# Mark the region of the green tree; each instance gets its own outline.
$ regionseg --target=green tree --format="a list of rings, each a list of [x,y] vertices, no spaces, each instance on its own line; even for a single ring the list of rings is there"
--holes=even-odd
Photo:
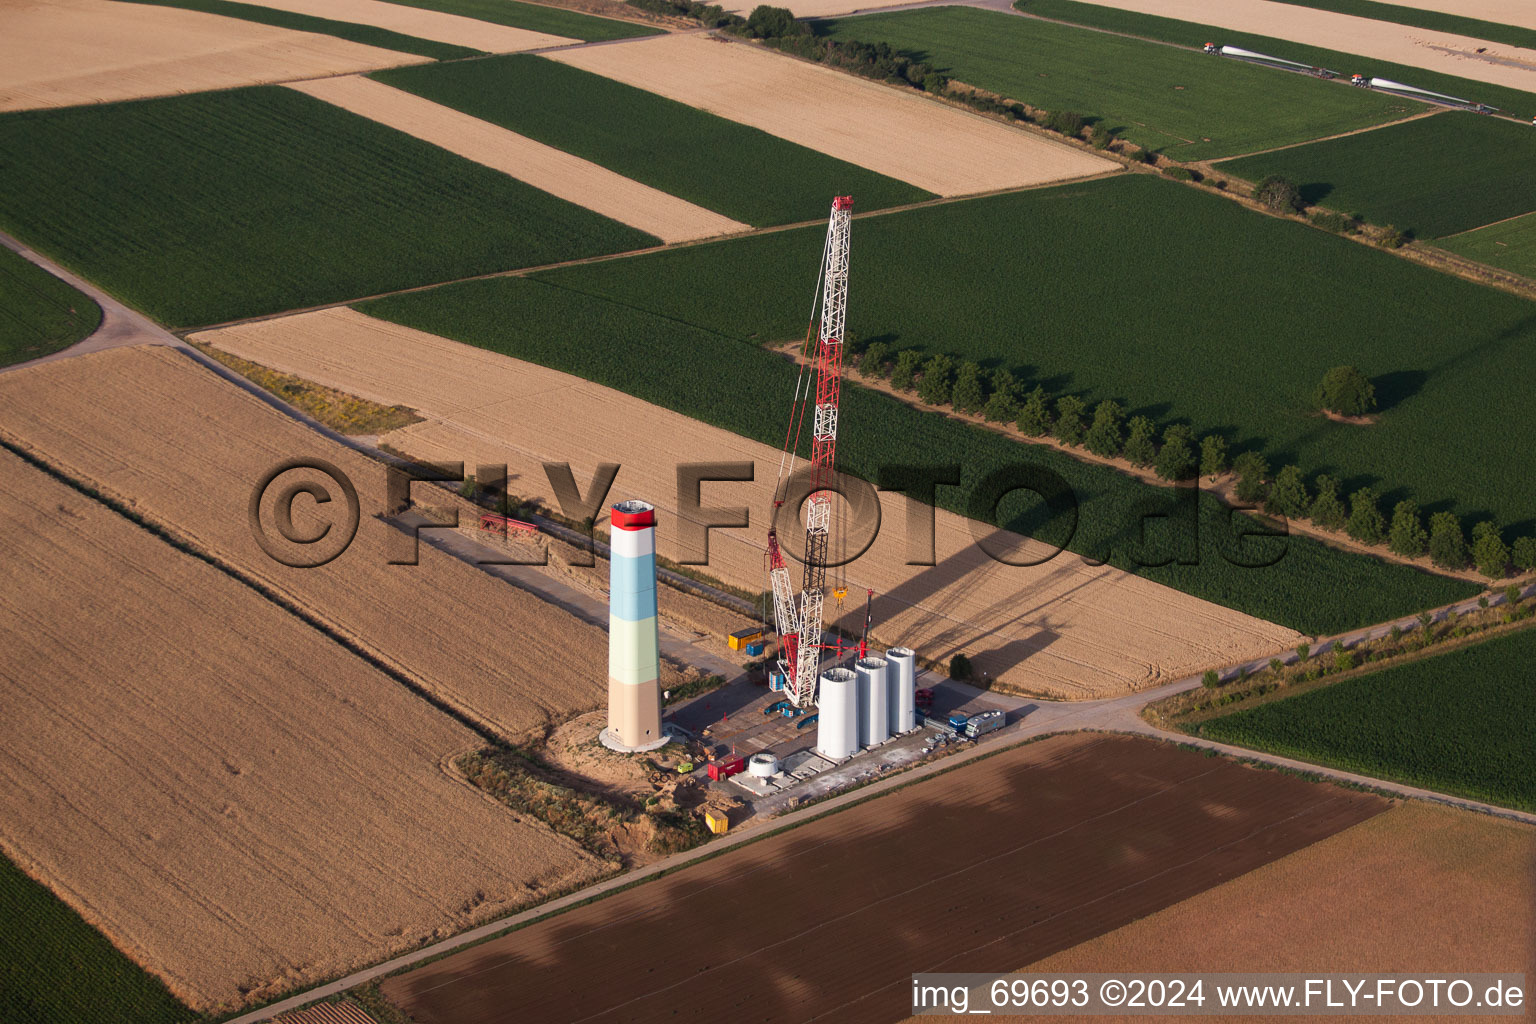
[[[1092,423],[1086,434],[1084,445],[1088,450],[1101,457],[1112,458],[1120,453],[1124,441],[1122,428],[1123,412],[1119,404],[1111,400],[1104,400],[1095,408]]]
[[[1234,490],[1239,500],[1252,503],[1260,501],[1264,497],[1265,491],[1264,479],[1268,476],[1269,468],[1267,461],[1260,453],[1253,451],[1243,451],[1233,462],[1233,469],[1238,477]]]
[[[1439,512],[1431,516],[1429,527],[1429,553],[1433,563],[1440,567],[1455,570],[1465,569],[1469,560],[1469,553],[1460,521],[1452,512]]]
[[[952,404],[957,411],[968,412],[980,412],[985,403],[986,397],[982,380],[982,372],[980,366],[972,361],[965,361],[960,366],[953,389]]]
[[[1079,114],[1072,111],[1054,111],[1049,114],[1045,122],[1045,127],[1051,130],[1069,137],[1077,137],[1084,130],[1084,118]]]
[[[886,375],[886,362],[888,358],[889,349],[885,343],[876,341],[869,344],[859,359],[858,368],[860,375],[866,378],[880,378]]]
[[[893,387],[901,391],[911,390],[916,373],[921,363],[921,355],[914,349],[905,349],[898,353],[890,378]]]
[[[1262,205],[1276,212],[1287,213],[1294,213],[1303,208],[1305,204],[1295,183],[1282,176],[1272,175],[1263,180],[1254,193],[1255,197]]]
[[[1347,525],[1347,532],[1350,537],[1364,544],[1373,545],[1380,543],[1385,535],[1385,524],[1379,508],[1377,496],[1374,490],[1367,486],[1354,492],[1350,499],[1351,509]]]
[[[1202,686],[1207,689],[1216,689],[1220,684],[1220,678],[1218,672],[1213,669],[1208,669],[1203,673],[1202,680]]]
[[[1136,416],[1129,421],[1129,433],[1124,445],[1124,456],[1135,465],[1141,467],[1151,466],[1156,457],[1156,447],[1155,442],[1156,432],[1155,423],[1147,416]]]
[[[1506,574],[1511,554],[1510,549],[1503,540],[1497,524],[1492,521],[1483,521],[1473,525],[1471,557],[1480,573],[1492,579],[1502,579]]]
[[[1418,505],[1413,500],[1402,500],[1395,506],[1389,531],[1388,540],[1389,549],[1395,554],[1405,557],[1418,557],[1425,552],[1428,541],[1428,534],[1423,525]]]
[[[1361,370],[1351,365],[1335,366],[1328,371],[1314,394],[1314,402],[1318,407],[1341,415],[1352,416],[1365,415],[1376,408],[1374,386]]]
[[[746,31],[754,38],[781,38],[806,34],[810,31],[806,24],[796,21],[790,9],[760,5],[752,10],[746,22]]]
[[[1107,149],[1114,138],[1114,132],[1106,118],[1102,118],[1092,127],[1092,141],[1095,148],[1099,150]]]
[[[950,401],[954,370],[954,361],[948,356],[941,353],[933,356],[923,364],[922,373],[917,389],[920,399],[926,404],[935,406],[944,404]]]
[[[1020,409],[1015,393],[1016,389],[1012,387],[994,390],[983,409],[983,418],[989,422],[1013,422],[1019,417]]]
[[[1306,514],[1310,498],[1303,475],[1299,467],[1295,465],[1288,465],[1280,470],[1275,477],[1266,500],[1266,507],[1269,512],[1292,518],[1299,518]]]
[[[1168,427],[1164,432],[1163,441],[1155,462],[1155,470],[1160,478],[1171,481],[1187,479],[1197,469],[1192,447],[1193,435],[1188,426],[1176,424]]]
[[[1318,493],[1313,500],[1308,513],[1310,520],[1317,526],[1332,531],[1337,531],[1343,528],[1347,521],[1347,514],[1343,503],[1339,496],[1337,480],[1327,474],[1318,476],[1317,483]]]
[[[957,653],[952,658],[949,664],[948,674],[950,679],[962,681],[973,679],[973,668],[969,659],[966,655]]]
[[[1201,474],[1215,479],[1228,469],[1227,443],[1222,436],[1213,434],[1205,437],[1201,440],[1200,463]]]
[[[1066,444],[1076,446],[1083,441],[1085,403],[1075,396],[1067,395],[1056,400],[1056,421],[1054,427],[1055,437]]]
[[[991,394],[1004,393],[1010,398],[1017,402],[1019,385],[1013,374],[1006,369],[1001,367],[991,372],[990,377],[990,388]]]
[[[1516,539],[1512,548],[1512,561],[1516,568],[1522,572],[1529,571],[1536,568],[1536,537],[1523,536]]]
[[[1016,423],[1019,431],[1027,436],[1042,436],[1050,431],[1052,424],[1046,392],[1043,387],[1037,385],[1026,398],[1021,407]]]

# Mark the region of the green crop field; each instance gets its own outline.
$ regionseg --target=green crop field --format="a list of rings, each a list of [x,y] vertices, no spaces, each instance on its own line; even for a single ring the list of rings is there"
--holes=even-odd
[[[483,51],[402,34],[370,25],[323,18],[230,0],[125,0],[131,2],[190,10],[259,23],[277,27],[332,36],[363,44],[441,60],[477,55]]]
[[[856,337],[1004,366],[1022,380],[1096,401],[1113,397],[1135,413],[1225,434],[1234,447],[1261,447],[1275,468],[1289,463],[1342,477],[1346,495],[1360,485],[1378,486],[1387,512],[1402,496],[1531,531],[1536,513],[1536,481],[1508,469],[1509,451],[1536,450],[1536,419],[1526,414],[1520,389],[1505,386],[1536,374],[1536,319],[1527,301],[1414,264],[1299,223],[1263,216],[1199,189],[1144,175],[1125,176],[857,219],[853,230],[849,328]],[[744,340],[775,341],[800,337],[824,231],[805,228],[542,273],[541,279]],[[1381,407],[1378,422],[1366,427],[1330,422],[1313,411],[1311,395],[1327,368],[1354,362],[1375,381]]]
[[[757,227],[823,217],[832,195],[857,193],[861,209],[874,209],[932,198],[930,193],[710,113],[567,65],[529,55],[513,55],[482,60],[394,69],[371,77],[478,117],[609,168],[625,176]]]
[[[1536,278],[1536,212],[1446,238],[1437,239],[1436,245],[1451,252],[1506,270]]]
[[[38,358],[66,347],[91,334],[101,322],[102,311],[93,300],[9,249],[0,247],[0,366]]]
[[[173,1024],[197,1019],[197,1015],[179,1003],[158,980],[138,967],[66,905],[0,855],[0,1020],[10,1024]]]
[[[515,0],[390,0],[404,5],[461,16],[510,27],[552,34],[591,42],[659,34],[664,30],[654,27],[590,15],[541,4],[520,3]]]
[[[655,245],[659,240],[422,141],[286,88],[258,87],[125,103],[0,115],[0,227],[155,318],[174,326],[199,325],[357,297],[459,277]]]
[[[1381,77],[1499,108],[1523,117],[1536,101],[1536,93],[1505,87],[1301,43],[1151,15],[1075,0],[1015,0],[1015,6],[1025,13],[1194,48],[1211,41],[1221,45],[1233,45],[1314,66],[1326,67],[1346,77],[1357,72],[1372,77]],[[1334,82],[1332,88],[1350,89],[1344,82]],[[1288,72],[1272,71],[1274,75],[1284,77]]]
[[[1217,500],[1203,498],[1196,527],[1192,504],[1169,525],[1150,524],[1140,558],[1142,514],[1169,513],[1176,492],[1140,483],[1116,471],[1015,441],[940,414],[918,410],[878,393],[852,385],[843,390],[839,466],[870,481],[881,479],[881,466],[956,464],[962,468],[962,487],[940,489],[940,505],[1123,565],[1168,561],[1175,542],[1198,548],[1198,564],[1142,569],[1143,574],[1173,587],[1311,633],[1328,633],[1468,596],[1478,588],[1293,537],[1280,549],[1275,541],[1237,540]],[[767,444],[781,446],[796,373],[789,361],[747,341],[557,286],[556,275],[546,280],[504,277],[464,283],[362,303],[360,311],[580,376]],[[970,506],[978,481],[1006,467],[1036,467],[1056,474],[1076,496],[1079,513],[1048,512],[1043,503],[1005,503],[998,518]],[[804,291],[810,288],[819,248],[797,267]],[[873,309],[873,299],[853,293],[850,310]],[[858,238],[862,224],[855,227],[855,254],[875,249]],[[1267,569],[1241,566],[1273,557],[1280,559]]]
[[[1198,733],[1209,738],[1518,809],[1536,811],[1536,746],[1530,733],[1536,718],[1536,687],[1531,684],[1530,666],[1536,663],[1536,629],[1524,630],[1365,675],[1204,722]]]
[[[1347,213],[1361,212],[1371,223],[1393,225],[1427,239],[1452,234],[1536,210],[1531,167],[1536,164],[1536,133],[1530,126],[1456,110],[1363,133],[1220,163],[1219,170],[1256,182],[1273,173],[1295,181],[1308,201]]]
[[[1282,0],[1288,3],[1359,17],[1467,36],[1473,38],[1526,48],[1536,48],[1536,31],[1527,28],[1455,15],[1443,12],[1368,0]]]
[[[1332,88],[1329,83],[1140,40],[998,12],[959,7],[942,7],[856,17],[817,24],[817,31],[835,38],[888,43],[962,81],[1038,107],[1103,117],[1126,139],[1184,161],[1229,156],[1296,143],[1389,121],[1423,109],[1419,103],[1360,90]]]

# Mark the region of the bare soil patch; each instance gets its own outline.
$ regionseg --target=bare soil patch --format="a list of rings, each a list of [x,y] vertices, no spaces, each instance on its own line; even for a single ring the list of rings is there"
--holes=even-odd
[[[406,35],[492,52],[511,52],[576,43],[580,40],[492,23],[457,15],[378,0],[256,0],[261,6],[327,19],[370,25]]]
[[[1536,51],[1469,37],[1269,0],[1227,0],[1214,4],[1206,0],[1085,0],[1090,3],[1203,24],[1341,50],[1360,55],[1516,89],[1536,90]],[[1477,14],[1467,10],[1467,15],[1494,21],[1479,1]],[[1350,69],[1335,69],[1349,75]]]
[[[1524,0],[1393,0],[1398,5],[1458,15],[1498,23],[1536,29],[1536,8]]]
[[[1374,425],[1378,420],[1377,416],[1371,414],[1361,415],[1348,415],[1326,409],[1322,409],[1321,413],[1324,417],[1334,422],[1350,425],[1361,426]]]
[[[1381,812],[1385,800],[1125,736],[1075,735],[1026,745],[794,829],[385,981],[382,990],[422,1024],[476,1024],[504,1019],[509,1006],[538,1021],[672,1021],[679,1006],[710,1006],[718,1015],[780,1021],[831,1019],[852,1024],[900,1019],[909,1007],[912,972],[978,970],[982,964],[1027,963],[1189,897]]]
[[[1536,827],[1413,800],[1318,843],[1093,940],[1028,965],[1029,972],[1153,972],[1197,969],[1215,972],[1297,972],[1319,970],[1375,973],[1530,972],[1536,964]]]
[[[197,1010],[227,1009],[348,971],[595,878],[601,864],[570,841],[520,820],[443,772],[441,759],[478,742],[475,735],[351,652],[216,568],[178,549],[9,453],[0,450],[0,551],[7,567],[0,616],[0,849]]]
[[[278,594],[469,718],[514,741],[606,702],[606,640],[605,631],[421,542],[416,565],[390,564],[405,537],[383,518],[387,479],[383,466],[330,441],[172,349],[123,348],[16,371],[0,377],[0,403],[8,410],[0,434],[134,510]],[[347,474],[357,490],[362,517],[356,537],[343,554],[320,568],[291,568],[272,559],[255,540],[248,513],[249,498],[264,473],[288,459],[321,458]],[[343,504],[339,497],[323,507],[302,496],[294,502],[296,528],[313,533]],[[266,504],[268,534],[277,535]]]
[[[4,5],[4,31],[0,33],[0,111],[87,104],[248,85],[421,62],[422,58],[324,35],[289,30],[204,13],[149,5],[116,3],[105,0],[13,0]]]
[[[611,498],[641,497],[659,506],[658,552],[676,562],[702,555],[680,539],[676,471],[679,462],[753,462],[756,482],[703,485],[702,504],[748,507],[754,525],[746,530],[711,530],[705,573],[753,593],[765,588],[764,543],[780,452],[579,378],[338,308],[199,333],[197,339],[229,352],[384,404],[406,404],[428,419],[384,438],[391,446],[423,460],[508,465],[511,492],[558,508],[542,462],[566,461],[583,491],[601,462],[621,464]],[[906,499],[888,491],[881,496],[881,528],[874,544],[845,570],[850,596],[841,609],[829,601],[828,618],[856,635],[862,629],[864,589],[875,589],[874,636],[883,643],[903,643],[938,661],[964,651],[980,672],[1015,690],[1073,699],[1121,694],[1187,675],[1208,666],[1255,658],[1292,646],[1304,639],[1293,631],[1183,594],[1111,567],[1088,565],[1077,555],[1063,554],[1035,567],[997,563],[978,546],[977,537],[1040,557],[1046,547],[940,510],[935,513],[935,566],[909,566]]]
[[[749,226],[623,176],[601,166],[440,104],[361,76],[341,76],[294,84],[294,89],[379,122],[504,173],[568,201],[654,235],[669,243],[700,239],[750,230]]]
[[[547,55],[551,58],[677,100],[942,195],[961,195],[1070,179],[1117,169],[1118,164],[1076,149],[919,96],[744,43],[733,43],[702,35],[668,35],[633,41],[620,46],[585,47]]]

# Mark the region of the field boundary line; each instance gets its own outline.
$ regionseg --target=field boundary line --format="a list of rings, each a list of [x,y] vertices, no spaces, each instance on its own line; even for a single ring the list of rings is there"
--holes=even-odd
[[[282,592],[280,588],[263,580],[259,575],[229,563],[185,531],[151,513],[134,511],[129,502],[106,486],[78,476],[0,427],[0,447],[159,539],[173,549],[210,565],[379,671],[436,710],[466,728],[486,742],[496,744],[505,741],[471,715],[436,696],[406,669],[374,649],[364,640]]]
[[[513,277],[523,277],[545,272],[654,254],[673,250],[720,243],[757,236],[825,225],[825,216],[811,220],[754,228],[748,231],[702,239],[684,241],[639,249],[575,258],[555,263],[490,272],[406,287],[382,292],[221,322],[175,328],[171,333],[180,340],[191,334],[263,322],[306,313],[349,306],[399,295],[411,294],[468,282]],[[955,196],[937,196],[931,199],[853,214],[854,219],[867,219],[937,206],[1049,188],[1064,187],[1123,174],[1126,169],[1119,164],[1098,174]]]
[[[1504,218],[1447,235],[1438,236],[1434,241],[1438,242],[1476,232],[1488,228],[1535,215],[1536,211],[1529,211]]]
[[[1300,142],[1204,161],[1195,161],[1199,163],[1205,163],[1212,167],[1229,162],[1302,147],[1380,130],[1426,118],[1449,113],[1445,108],[1433,107],[1404,117],[1368,126]]]

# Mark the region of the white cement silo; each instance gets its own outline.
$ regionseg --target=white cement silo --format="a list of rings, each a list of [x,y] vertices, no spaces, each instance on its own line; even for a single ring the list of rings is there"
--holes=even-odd
[[[886,674],[889,691],[888,707],[891,735],[899,735],[916,729],[915,702],[915,656],[911,649],[897,647],[886,650],[886,658],[888,665]]]
[[[855,673],[847,668],[835,667],[822,672],[818,690],[818,715],[817,752],[832,760],[841,760],[851,756],[858,751],[858,689]]]
[[[859,743],[862,748],[882,743],[890,738],[890,719],[887,682],[888,664],[886,660],[877,656],[870,656],[857,660],[855,668],[859,692]]]

